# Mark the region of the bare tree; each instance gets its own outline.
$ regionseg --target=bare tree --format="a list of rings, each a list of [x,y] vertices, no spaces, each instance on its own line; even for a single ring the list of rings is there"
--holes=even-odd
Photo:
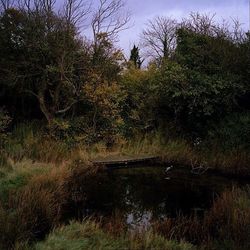
[[[62,12],[64,12],[61,14],[65,17],[67,24],[73,25],[79,28],[82,28],[91,10],[91,5],[88,1],[76,0],[65,0]]]
[[[126,3],[121,0],[99,0],[99,5],[97,9],[94,13],[91,25],[92,25],[93,34],[94,38],[94,42],[97,42],[99,34],[103,34],[111,40],[113,40],[117,39],[117,36],[119,32],[128,28],[128,24],[130,20],[130,14],[129,12],[125,10],[125,4]]]
[[[146,49],[146,55],[160,62],[163,58],[167,58],[171,56],[175,48],[176,44],[176,30],[178,26],[178,24],[176,20],[171,18],[163,17],[158,16],[152,20],[149,20],[147,24],[147,28],[143,30],[142,35],[142,44]]]
[[[188,18],[185,18],[182,20],[181,27],[192,31],[196,33],[212,36],[216,35],[218,31],[218,26],[215,22],[214,17],[215,19],[216,14],[201,14],[197,12],[191,12],[191,13]]]
[[[232,19],[233,24],[233,28],[232,28],[233,30],[231,34],[231,39],[232,39],[234,43],[239,44],[241,44],[246,38],[246,33],[243,29],[242,27],[242,23],[238,20],[240,19]]]
[[[181,27],[189,30],[194,32],[198,34],[210,36],[212,37],[223,38],[230,40],[235,43],[239,43],[243,41],[245,37],[245,33],[243,29],[242,30],[242,25],[238,19],[233,19],[232,17],[232,22],[230,22],[224,19],[219,23],[218,24],[215,20],[216,14],[201,14],[197,12],[192,12],[189,16],[188,18],[183,19],[182,24],[181,22]]]
[[[4,11],[14,6],[15,0],[0,0],[0,14],[3,10]]]

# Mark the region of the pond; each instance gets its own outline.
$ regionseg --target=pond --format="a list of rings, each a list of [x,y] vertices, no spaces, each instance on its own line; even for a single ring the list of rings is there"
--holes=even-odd
[[[104,172],[102,178],[96,182],[91,188],[91,197],[83,207],[79,201],[76,205],[77,207],[77,215],[82,217],[92,215],[96,215],[108,218],[115,215],[119,215],[119,218],[132,229],[144,228],[150,226],[152,221],[159,220],[169,217],[175,217],[179,214],[186,215],[193,215],[202,216],[206,210],[211,207],[216,197],[222,192],[235,186],[236,187],[246,184],[241,181],[227,178],[206,173],[202,175],[196,175],[190,172],[190,170],[183,168],[174,168],[166,172],[166,167],[158,166],[138,166],[131,168],[109,169]]]

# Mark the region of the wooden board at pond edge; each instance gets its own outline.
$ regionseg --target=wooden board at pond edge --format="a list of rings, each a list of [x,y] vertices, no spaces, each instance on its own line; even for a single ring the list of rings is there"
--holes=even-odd
[[[160,157],[156,156],[111,156],[109,157],[99,158],[92,160],[92,163],[96,165],[101,165],[110,166],[123,166],[136,164],[148,162],[151,162],[159,160]]]

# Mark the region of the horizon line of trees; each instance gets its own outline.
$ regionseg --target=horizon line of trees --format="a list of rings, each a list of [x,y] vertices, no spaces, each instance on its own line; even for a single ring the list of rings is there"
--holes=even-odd
[[[250,35],[242,30],[239,21],[234,21],[233,29],[225,22],[219,24],[214,21],[214,16],[191,13],[189,17],[179,22],[167,17],[157,17],[149,21],[142,33],[141,41],[142,47],[134,45],[127,61],[121,50],[116,47],[119,32],[129,27],[130,15],[126,10],[123,0],[99,0],[99,5],[94,9],[87,1],[73,0],[66,0],[60,7],[55,0],[23,0],[19,1],[1,0],[0,27],[0,105],[6,109],[15,122],[25,120],[44,118],[50,128],[54,126],[56,130],[66,130],[70,127],[80,133],[90,134],[95,138],[111,137],[118,133],[126,135],[131,134],[134,130],[145,131],[158,128],[170,121],[186,130],[203,131],[208,126],[231,114],[248,112],[249,108]],[[87,39],[82,31],[83,27],[91,27],[93,39]],[[150,59],[146,67],[141,68],[146,56],[141,56],[142,49]],[[4,118],[6,112],[2,111]]]

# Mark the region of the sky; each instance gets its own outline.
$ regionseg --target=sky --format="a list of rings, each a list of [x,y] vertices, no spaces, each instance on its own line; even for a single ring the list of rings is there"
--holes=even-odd
[[[144,27],[146,22],[156,16],[165,16],[174,18],[178,20],[188,16],[190,12],[208,13],[212,14],[216,13],[216,19],[220,22],[223,18],[229,20],[232,18],[238,18],[243,25],[244,29],[247,30],[249,29],[249,18],[250,13],[249,8],[249,4],[250,0],[126,0],[126,8],[132,13],[131,20],[130,28],[120,33],[119,39],[118,46],[123,49],[126,55],[128,55],[130,50],[134,43],[139,44],[140,39],[140,35]]]

